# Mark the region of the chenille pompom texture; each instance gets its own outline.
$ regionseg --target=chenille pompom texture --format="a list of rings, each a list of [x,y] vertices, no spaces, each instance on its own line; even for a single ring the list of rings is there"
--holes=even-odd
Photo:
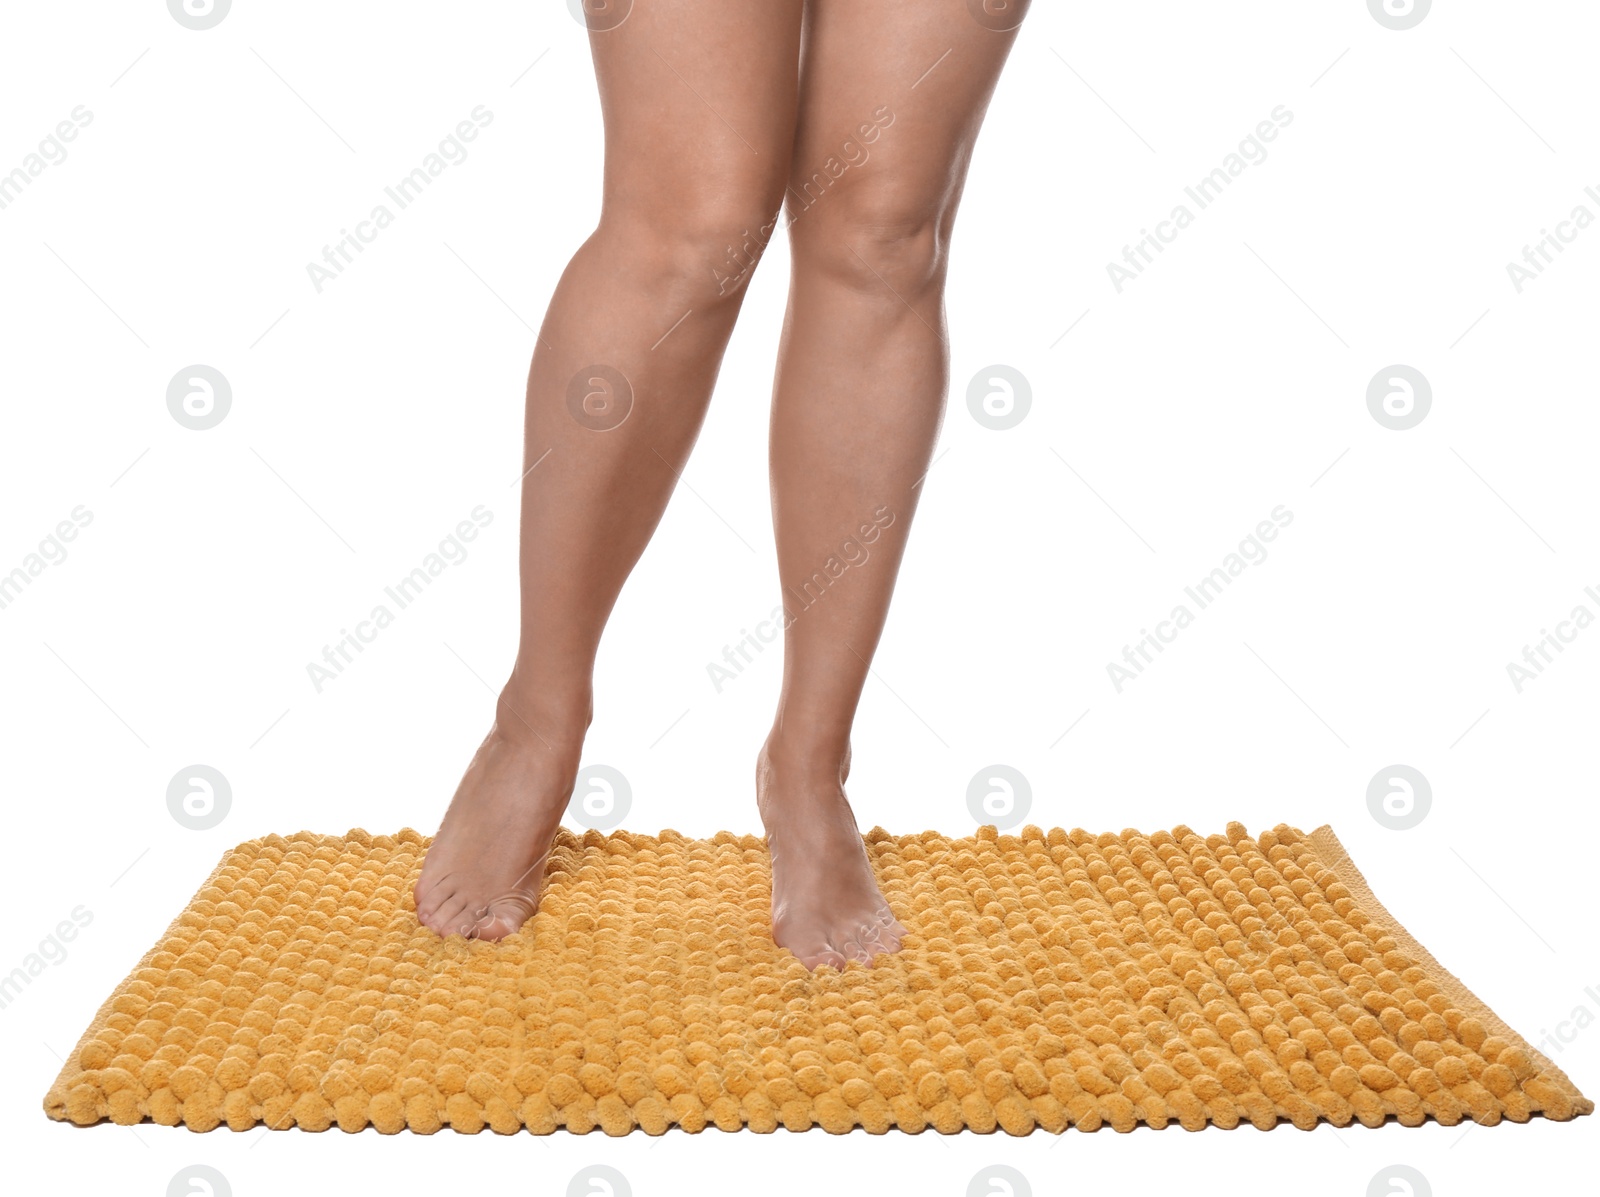
[[[662,1131],[680,1128],[977,1132],[1218,1125],[1350,1124],[1567,1119],[1594,1109],[1557,1068],[1509,1029],[1382,910],[1332,833],[1279,827],[1254,839],[1236,822],[1224,834],[981,830],[971,838],[873,832],[864,838],[885,896],[909,931],[902,951],[872,966],[809,972],[769,934],[769,861],[761,837],[559,833],[536,919],[499,944],[438,937],[417,923],[411,893],[429,840],[417,834],[267,837],[231,849],[193,900],[102,1008],[44,1101],[53,1119],[175,1125],[432,1132]]]

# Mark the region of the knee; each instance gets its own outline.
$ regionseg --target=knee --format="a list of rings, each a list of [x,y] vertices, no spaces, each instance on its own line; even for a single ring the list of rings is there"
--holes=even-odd
[[[713,194],[677,195],[654,202],[607,203],[598,233],[617,256],[624,272],[645,288],[681,297],[688,303],[713,303],[740,295],[779,223],[780,194],[773,188],[728,188]]]
[[[951,211],[941,200],[901,193],[890,187],[826,196],[814,206],[795,213],[789,232],[796,269],[817,274],[866,293],[886,293],[886,286],[902,296],[925,295],[942,287],[947,267]]]

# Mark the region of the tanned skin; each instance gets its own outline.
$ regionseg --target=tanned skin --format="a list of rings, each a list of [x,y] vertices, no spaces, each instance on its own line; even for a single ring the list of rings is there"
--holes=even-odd
[[[599,640],[620,591],[657,525],[698,434],[748,282],[747,255],[727,253],[751,234],[788,235],[793,265],[773,393],[769,446],[773,520],[786,621],[782,690],[771,729],[756,758],[756,797],[772,860],[772,934],[812,970],[896,952],[905,932],[879,891],[846,793],[851,731],[944,412],[949,360],[943,299],[952,226],[979,126],[1013,41],[1025,0],[770,0],[738,5],[708,0],[635,0],[624,22],[590,35],[606,133],[601,219],[561,276],[542,326],[528,378],[521,511],[521,638],[514,669],[498,698],[493,726],[467,768],[426,858],[415,892],[419,920],[438,933],[498,940],[536,912],[547,856],[573,787],[593,706],[592,673]],[[802,602],[804,584],[866,525],[877,529],[869,567],[849,570],[814,606]]]

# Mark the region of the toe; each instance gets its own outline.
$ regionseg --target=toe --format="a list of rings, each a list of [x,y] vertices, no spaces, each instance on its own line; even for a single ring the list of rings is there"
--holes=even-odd
[[[516,932],[536,913],[537,899],[521,895],[514,895],[491,902],[485,912],[478,918],[473,931],[475,937],[492,941],[496,941]]]
[[[883,929],[879,929],[862,944],[871,956],[871,963],[875,964],[880,957],[891,954],[898,950],[899,944],[898,939]]]
[[[802,961],[809,970],[814,971],[824,966],[831,967],[842,972],[847,966],[849,962],[845,956],[833,949],[825,949],[813,955],[801,957]]]
[[[848,961],[867,965],[871,964],[874,954],[871,945],[872,941],[856,934],[842,941],[838,949]]]
[[[889,945],[895,937],[887,924],[872,922],[861,927],[856,934],[856,940],[870,951],[887,951],[892,949]]]
[[[823,966],[828,966],[841,971],[847,966],[848,960],[845,954],[829,944],[823,943],[811,946],[790,949],[808,970],[813,971]]]
[[[891,909],[885,904],[881,908],[878,913],[876,922],[880,929],[880,933],[885,930],[897,936],[903,936],[907,933],[905,927],[894,915]]]
[[[449,898],[442,902],[435,911],[428,925],[442,937],[458,934],[467,935],[475,921],[475,916],[470,915],[470,905],[468,899],[459,894],[452,894]]]
[[[444,881],[431,880],[427,883],[419,882],[414,895],[418,921],[432,929],[437,929],[435,924],[438,913],[454,897],[454,888]]]

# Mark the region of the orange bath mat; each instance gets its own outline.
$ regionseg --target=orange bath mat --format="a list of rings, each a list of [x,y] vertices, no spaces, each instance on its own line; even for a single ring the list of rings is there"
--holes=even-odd
[[[518,1132],[737,1129],[1008,1131],[1114,1128],[1332,1122],[1569,1119],[1594,1109],[1562,1072],[1490,1012],[1379,906],[1333,833],[1278,827],[1254,839],[1236,822],[1224,834],[1041,832],[865,837],[884,893],[909,931],[902,951],[874,967],[810,973],[769,938],[769,861],[760,837],[560,833],[537,918],[500,944],[439,939],[415,922],[411,892],[428,840],[418,834],[268,837],[233,848],[167,932],[103,1005],[43,1102],[53,1119],[273,1128]]]

